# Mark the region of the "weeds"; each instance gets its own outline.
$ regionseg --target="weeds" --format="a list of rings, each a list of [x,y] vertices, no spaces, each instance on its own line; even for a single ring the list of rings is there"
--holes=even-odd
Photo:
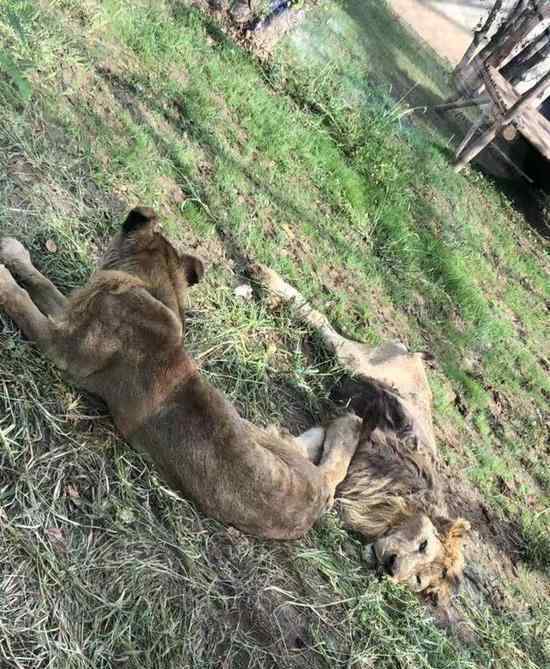
[[[8,667],[287,667],[318,666],[541,667],[549,664],[548,612],[537,572],[547,568],[548,487],[543,419],[546,395],[544,306],[549,285],[540,241],[496,189],[474,173],[456,178],[434,136],[411,124],[399,103],[413,74],[402,65],[413,61],[427,92],[443,90],[441,68],[414,44],[379,3],[367,2],[372,32],[359,35],[360,55],[341,49],[344,62],[332,59],[330,67],[296,58],[290,47],[263,69],[204,16],[183,2],[73,1],[40,4],[10,0],[0,22],[4,50],[29,88],[24,93],[4,64],[0,84],[0,232],[25,240],[39,266],[66,291],[82,283],[128,207],[142,201],[161,209],[169,234],[209,260],[206,280],[192,294],[186,342],[211,380],[257,423],[279,422],[297,432],[317,422],[333,408],[328,396],[339,371],[292,316],[234,296],[241,260],[247,253],[281,271],[345,333],[371,343],[392,337],[435,353],[440,367],[431,373],[441,451],[452,472],[475,483],[491,509],[521,529],[526,588],[515,593],[517,612],[501,613],[468,602],[477,642],[469,648],[435,627],[411,595],[375,578],[362,563],[360,545],[331,514],[302,541],[282,545],[249,539],[206,518],[164,486],[150,467],[120,442],[104,410],[66,384],[1,314],[0,338],[0,659]],[[399,72],[399,83],[387,86],[391,72]],[[347,8],[348,17],[359,26],[360,15]]]

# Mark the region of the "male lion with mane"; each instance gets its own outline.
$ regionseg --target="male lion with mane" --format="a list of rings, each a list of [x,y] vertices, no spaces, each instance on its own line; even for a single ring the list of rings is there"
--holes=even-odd
[[[470,528],[469,522],[463,519],[450,520],[437,473],[438,458],[431,413],[432,396],[423,363],[428,354],[409,353],[403,344],[391,342],[370,350],[366,345],[346,339],[336,332],[326,317],[312,308],[298,291],[288,284],[275,271],[260,265],[251,265],[249,275],[279,302],[291,304],[299,318],[315,330],[349,376],[335,392],[363,419],[359,443],[345,479],[337,488],[336,497],[344,524],[370,542],[371,559],[396,582],[404,584],[439,607],[438,620],[444,624],[457,620],[455,612],[447,608],[452,593],[457,591],[464,576],[463,539]]]
[[[391,345],[372,351],[340,337],[321,314],[312,310],[299,294],[274,273],[262,267],[250,268],[256,279],[282,299],[295,302],[304,320],[317,328],[342,363],[356,375],[349,401],[359,416],[351,413],[333,420],[327,428],[315,427],[296,438],[274,428],[262,429],[241,418],[223,394],[206,381],[183,346],[186,290],[201,279],[204,269],[198,257],[178,252],[162,233],[155,212],[142,206],[131,211],[86,285],[67,298],[33,266],[28,252],[17,239],[0,240],[0,305],[31,340],[79,387],[104,399],[120,432],[130,444],[150,458],[168,483],[196,503],[203,512],[246,533],[273,539],[292,539],[303,535],[332,504],[337,496],[345,524],[371,541],[373,554],[391,577],[419,592],[446,599],[460,579],[463,566],[461,539],[468,525],[464,520],[448,520],[435,477],[436,450],[432,430],[428,388],[420,356],[408,354],[403,346]]]

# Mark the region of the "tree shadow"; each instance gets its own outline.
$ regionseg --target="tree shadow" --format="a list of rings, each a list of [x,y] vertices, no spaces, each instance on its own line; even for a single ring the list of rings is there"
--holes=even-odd
[[[239,173],[260,192],[266,194],[279,210],[284,211],[289,218],[302,221],[318,228],[320,223],[310,212],[297,205],[282,192],[271,185],[269,176],[261,166],[256,163],[253,168],[231,155],[209,130],[182,96],[173,97],[169,104],[164,104],[150,96],[144,102],[144,94],[150,85],[146,78],[126,77],[104,66],[97,66],[96,73],[119,106],[128,113],[137,127],[144,132],[160,155],[171,163],[176,182],[181,189],[195,199],[204,203],[209,210],[209,220],[223,245],[227,256],[233,261],[234,270],[244,276],[252,260],[247,249],[241,243],[237,232],[232,229],[231,223],[224,220],[208,207],[209,195],[206,186],[198,180],[189,167],[181,158],[173,144],[153,124],[146,111],[158,114],[171,131],[168,135],[185,133],[213,161],[221,161],[232,170]],[[279,397],[284,426],[295,434],[316,424],[329,406],[323,399],[313,403],[310,394],[291,378],[278,374],[272,374],[264,380],[267,387],[261,391],[268,398]],[[109,131],[106,121],[97,111],[86,109],[82,114],[93,119],[93,124],[101,133]],[[329,237],[334,247],[342,251],[347,250],[343,240],[326,231],[325,236]],[[224,36],[214,28],[211,34],[217,39],[226,40]],[[247,406],[238,406],[247,418]]]

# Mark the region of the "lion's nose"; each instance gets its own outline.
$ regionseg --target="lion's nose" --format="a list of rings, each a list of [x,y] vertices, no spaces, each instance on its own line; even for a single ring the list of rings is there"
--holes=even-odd
[[[395,553],[390,555],[385,559],[384,563],[384,567],[388,574],[393,576],[394,572],[395,564],[397,559],[397,555]]]

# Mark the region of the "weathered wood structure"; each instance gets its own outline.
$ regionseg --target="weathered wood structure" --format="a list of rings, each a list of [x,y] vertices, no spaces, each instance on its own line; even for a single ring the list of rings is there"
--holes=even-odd
[[[510,138],[518,131],[550,161],[550,122],[538,109],[543,101],[550,96],[550,0],[497,0],[484,23],[475,31],[473,41],[453,73],[453,82],[458,94],[456,98],[436,108],[441,111],[475,106],[481,108],[481,115],[472,125],[456,152],[456,170],[460,171],[501,133]]]

